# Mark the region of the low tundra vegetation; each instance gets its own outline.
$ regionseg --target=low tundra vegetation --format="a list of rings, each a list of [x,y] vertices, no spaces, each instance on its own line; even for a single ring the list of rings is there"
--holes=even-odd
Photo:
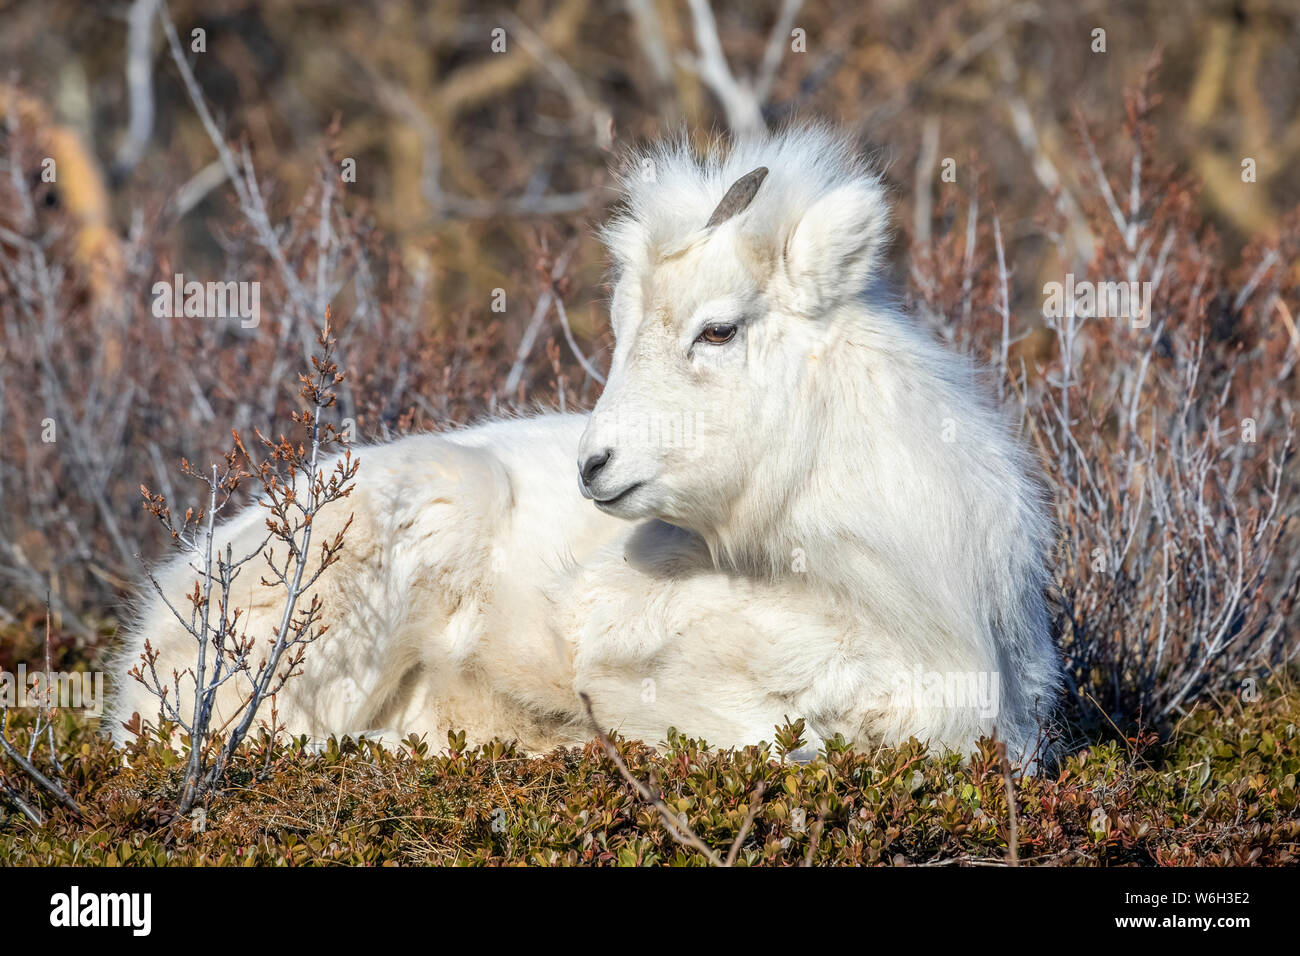
[[[659,752],[635,742],[611,741],[632,775],[721,860],[744,866],[965,864],[1148,865],[1293,865],[1300,842],[1300,698],[1291,679],[1278,678],[1260,687],[1257,699],[1196,706],[1163,744],[1150,735],[1106,741],[1074,752],[1034,776],[1010,776],[1016,811],[1016,851],[1011,852],[1007,777],[995,742],[986,740],[966,761],[956,754],[933,755],[918,743],[865,754],[831,742],[808,764],[781,760],[803,740],[802,723],[775,728],[772,743],[730,752],[672,734]],[[80,816],[45,798],[46,827],[37,829],[14,816],[0,823],[0,858],[11,864],[134,866],[144,865],[710,865],[708,854],[677,839],[597,742],[532,759],[502,741],[468,748],[461,733],[440,741],[408,739],[396,753],[366,741],[332,739],[318,752],[286,737],[273,745],[265,734],[236,751],[224,787],[204,810],[184,817],[174,813],[187,759],[149,735],[116,751],[87,722],[64,715],[66,778],[83,803]],[[15,727],[14,742],[24,748],[24,730]]]

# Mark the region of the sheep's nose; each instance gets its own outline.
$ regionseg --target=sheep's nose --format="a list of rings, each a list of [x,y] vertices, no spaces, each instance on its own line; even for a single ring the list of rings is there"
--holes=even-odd
[[[580,465],[580,475],[584,484],[589,484],[610,459],[612,454],[612,449],[607,449],[591,455]]]

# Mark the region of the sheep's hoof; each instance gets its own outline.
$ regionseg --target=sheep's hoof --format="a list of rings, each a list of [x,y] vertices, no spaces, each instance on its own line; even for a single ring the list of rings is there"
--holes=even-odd
[[[818,755],[818,751],[809,746],[805,746],[789,752],[785,755],[785,759],[791,762],[802,764],[806,764],[811,762],[816,759]]]

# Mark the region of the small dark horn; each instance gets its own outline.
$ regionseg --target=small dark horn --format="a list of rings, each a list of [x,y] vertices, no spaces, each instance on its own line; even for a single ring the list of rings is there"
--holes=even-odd
[[[737,215],[749,206],[769,171],[767,167],[759,167],[738,180],[731,186],[709,218],[705,228],[711,228]]]

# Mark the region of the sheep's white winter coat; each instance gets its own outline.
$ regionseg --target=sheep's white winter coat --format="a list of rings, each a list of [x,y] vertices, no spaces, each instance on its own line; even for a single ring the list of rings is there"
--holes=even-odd
[[[880,181],[839,137],[805,127],[697,157],[681,142],[663,146],[628,164],[624,206],[603,232],[615,267],[611,317],[616,343],[606,389],[590,415],[548,414],[363,447],[355,494],[321,517],[318,536],[354,515],[342,560],[317,585],[329,628],[277,702],[288,729],[316,736],[375,731],[391,736],[465,729],[473,742],[501,736],[537,752],[591,737],[579,693],[589,694],[599,724],[654,744],[672,727],[724,747],[773,739],[774,726],[801,716],[816,737],[843,736],[863,747],[918,738],[959,750],[995,730],[1022,755],[1035,748],[1060,675],[1043,596],[1051,526],[1028,457],[968,366],[887,301],[877,280],[890,217]],[[159,674],[191,664],[195,645],[156,596],[147,599],[120,660],[112,731],[134,711],[151,720],[158,704],[124,672],[137,662],[146,637],[160,651]],[[247,609],[249,630],[269,636],[280,617],[280,591],[261,587],[254,568],[240,578],[233,599]],[[236,554],[257,546],[265,531],[255,507],[219,529]],[[181,559],[157,572],[165,593],[180,607],[195,575]],[[238,689],[232,681],[217,706],[228,710]]]

